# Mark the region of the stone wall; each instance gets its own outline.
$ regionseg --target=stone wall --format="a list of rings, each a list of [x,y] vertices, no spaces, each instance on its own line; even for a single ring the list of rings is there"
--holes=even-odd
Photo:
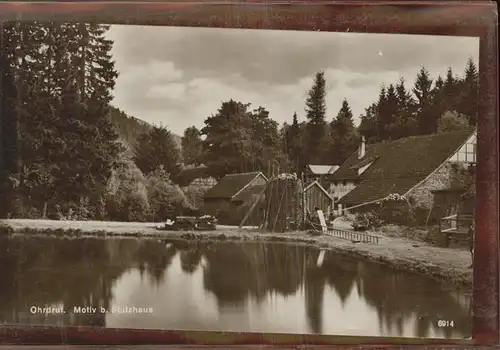
[[[433,199],[433,195],[432,191],[435,190],[449,188],[452,184],[454,177],[455,172],[453,167],[456,167],[456,163],[450,162],[446,162],[436,171],[428,178],[422,183],[418,185],[409,193],[409,198],[414,201],[415,205],[428,209],[432,208]]]

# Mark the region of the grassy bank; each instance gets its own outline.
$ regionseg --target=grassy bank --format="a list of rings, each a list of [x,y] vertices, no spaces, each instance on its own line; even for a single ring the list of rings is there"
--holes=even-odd
[[[28,234],[61,237],[134,237],[157,238],[173,238],[194,241],[250,241],[285,242],[308,245],[332,250],[339,253],[368,260],[390,266],[395,269],[416,272],[438,280],[470,288],[472,284],[472,270],[469,266],[471,262],[470,253],[466,250],[434,247],[422,242],[418,242],[403,238],[379,236],[379,244],[357,243],[324,235],[314,236],[302,231],[282,233],[270,233],[249,229],[233,227],[220,227],[214,231],[181,232],[177,231],[161,231],[157,230],[154,223],[127,223],[84,221],[15,220],[4,220],[0,225],[0,235]]]

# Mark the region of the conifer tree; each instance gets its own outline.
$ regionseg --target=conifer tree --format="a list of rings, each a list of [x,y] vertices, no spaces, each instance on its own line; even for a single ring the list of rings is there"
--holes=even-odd
[[[18,115],[16,106],[17,102],[17,90],[12,72],[13,45],[15,44],[13,37],[13,26],[9,22],[8,24],[0,23],[0,97],[0,193],[2,197],[0,201],[0,219],[6,217],[8,213],[13,211],[12,203],[15,201],[15,194],[16,180],[19,174],[19,150]]]
[[[292,124],[286,128],[285,139],[286,151],[288,158],[294,165],[299,174],[304,165],[302,162],[303,156],[301,140],[301,129],[300,125],[298,121],[297,113],[294,112],[292,119]]]
[[[379,141],[378,123],[377,116],[377,105],[378,104],[374,103],[367,108],[365,108],[365,113],[360,116],[361,121],[358,130],[359,134],[365,137],[367,143],[374,143]]]
[[[335,119],[331,123],[332,147],[330,154],[331,154],[330,161],[326,164],[332,164],[339,165],[343,163],[356,148],[358,139],[351,109],[346,99],[344,99],[341,107]]]
[[[376,103],[376,108],[377,130],[377,135],[379,140],[383,140],[385,137],[385,130],[384,119],[387,114],[387,93],[386,88],[384,84],[382,84],[380,90],[378,99]]]
[[[428,72],[423,66],[417,76],[413,90],[413,92],[417,98],[416,107],[416,117],[420,134],[429,134],[437,132],[437,126],[438,118],[435,114],[432,107],[432,84],[433,82]]]
[[[463,80],[462,89],[462,93],[460,97],[459,105],[458,109],[459,113],[464,115],[468,118],[470,126],[475,126],[477,122],[478,111],[479,97],[479,82],[478,71],[474,62],[470,57],[465,70],[465,76]]]
[[[390,84],[387,90],[386,101],[386,105],[385,114],[381,116],[381,127],[383,131],[383,135],[382,136],[384,140],[389,140],[398,138],[402,136],[401,131],[401,123],[399,119],[399,100],[397,94],[396,89],[393,84]]]
[[[326,132],[326,83],[324,75],[324,72],[318,72],[315,77],[314,83],[308,93],[308,96],[306,100],[306,116],[307,120],[306,143],[307,154],[309,163],[320,163],[323,156],[321,146],[323,140]]]
[[[459,96],[460,96],[461,81],[454,75],[451,66],[447,70],[446,77],[444,81],[443,89],[443,93],[441,97],[444,107],[444,111],[448,111],[452,112],[454,111],[458,111]]]
[[[416,126],[416,121],[414,116],[415,102],[410,92],[406,90],[405,82],[403,78],[401,78],[396,86],[396,90],[398,109],[396,125],[397,125],[397,138],[411,136],[415,134]]]

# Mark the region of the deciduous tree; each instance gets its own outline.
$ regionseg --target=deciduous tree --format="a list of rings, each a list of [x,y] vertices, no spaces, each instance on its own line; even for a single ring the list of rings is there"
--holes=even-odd
[[[180,151],[171,133],[166,127],[160,126],[154,126],[150,132],[140,136],[134,148],[134,161],[139,168],[146,176],[157,169],[162,166],[170,175],[173,179],[179,173],[181,165],[181,160]]]
[[[182,149],[183,161],[185,165],[200,165],[201,163],[202,146],[201,133],[195,126],[191,126],[185,130],[181,141]]]

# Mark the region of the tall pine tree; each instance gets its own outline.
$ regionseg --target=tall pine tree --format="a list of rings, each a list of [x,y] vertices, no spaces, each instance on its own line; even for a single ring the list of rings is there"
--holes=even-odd
[[[416,120],[414,116],[415,102],[410,92],[406,90],[405,82],[403,78],[401,78],[396,86],[397,103],[398,107],[396,126],[397,134],[394,138],[406,137],[414,135],[417,128]]]
[[[413,92],[417,98],[416,107],[416,117],[420,134],[429,134],[437,132],[438,117],[435,114],[432,107],[432,84],[433,82],[427,70],[423,66],[417,76],[413,90]]]
[[[446,77],[444,81],[443,90],[443,94],[441,97],[444,107],[444,112],[448,111],[451,112],[458,111],[458,107],[460,94],[461,84],[461,80],[455,76],[451,67],[447,69]]]
[[[384,84],[381,84],[380,90],[378,99],[376,103],[377,135],[378,140],[385,140],[385,126],[384,119],[387,114],[388,109],[387,106],[387,93],[386,88]]]
[[[301,130],[297,115],[298,114],[294,113],[292,119],[292,124],[287,127],[285,136],[286,152],[290,161],[294,164],[299,174],[301,169],[305,166],[302,162],[303,155],[302,153],[301,134]]]
[[[465,70],[465,76],[463,80],[460,99],[458,109],[459,113],[464,115],[468,118],[470,126],[476,126],[478,113],[479,95],[479,82],[478,71],[474,62],[470,57]]]
[[[401,123],[399,119],[399,100],[397,94],[396,89],[393,84],[390,84],[387,90],[386,101],[385,114],[380,116],[382,119],[380,121],[383,132],[382,136],[384,140],[391,140],[396,139],[403,136],[401,133]]]
[[[80,203],[99,195],[108,179],[120,148],[117,142],[117,136],[107,118],[109,103],[116,73],[111,56],[111,44],[104,36],[107,26],[72,23],[54,23],[20,22],[15,25],[17,41],[14,54],[15,58],[14,71],[17,78],[16,85],[19,94],[16,107],[19,113],[21,140],[20,154],[21,166],[20,186],[22,193],[32,201],[27,204],[46,213],[49,200],[67,207],[76,200]],[[77,178],[77,183],[71,183]]]
[[[318,72],[315,77],[314,83],[310,90],[309,90],[305,108],[307,121],[306,138],[307,159],[308,163],[320,163],[323,157],[321,145],[326,133],[326,83],[324,75],[324,72]]]
[[[351,109],[346,99],[344,99],[341,107],[335,119],[331,123],[332,147],[330,154],[331,154],[330,161],[326,164],[333,164],[338,165],[342,164],[357,147],[358,140],[357,131],[355,127]]]
[[[0,25],[0,87],[0,193],[3,197],[0,201],[0,218],[4,218],[14,210],[12,203],[15,202],[15,189],[19,171],[19,128],[17,108],[17,90],[13,73],[12,61],[15,42],[13,24],[1,22]]]
[[[377,114],[377,105],[378,104],[374,103],[367,108],[365,108],[365,113],[360,116],[361,121],[358,129],[359,134],[365,137],[367,143],[374,143],[379,141],[378,125]]]

